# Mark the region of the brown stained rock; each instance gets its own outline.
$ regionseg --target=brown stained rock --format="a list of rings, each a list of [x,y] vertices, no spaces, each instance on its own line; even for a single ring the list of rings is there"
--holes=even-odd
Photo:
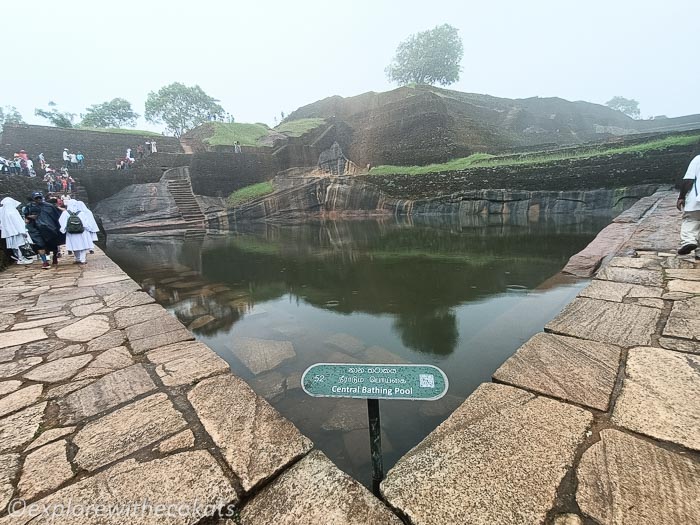
[[[6,452],[19,447],[22,447],[32,440],[43,420],[43,416],[47,403],[40,403],[4,418],[0,419],[0,453]]]
[[[0,381],[0,397],[11,393],[19,389],[22,384],[22,382],[18,380],[12,380],[8,381]]]
[[[104,302],[107,307],[116,308],[120,308],[131,307],[149,304],[155,302],[151,296],[144,292],[138,292],[130,291],[128,292],[118,292],[104,297]]]
[[[9,502],[11,501],[14,490],[13,482],[19,471],[20,467],[20,458],[19,454],[6,454],[4,455],[0,455],[0,509],[5,510]]]
[[[126,347],[120,346],[106,351],[99,355],[90,363],[88,367],[81,371],[74,379],[79,380],[99,377],[134,364],[131,354]]]
[[[621,224],[623,223],[612,223],[603,229],[589,245],[585,249],[571,257],[563,271],[565,273],[572,274],[581,277],[589,277],[595,272],[602,260],[610,254],[616,252],[622,244],[630,238],[637,226],[633,223]]]
[[[699,522],[700,509],[700,465],[689,458],[663,449],[651,443],[612,429],[601,430],[601,439],[584,453],[577,469],[578,485],[576,499],[583,513],[602,525],[626,524],[643,525],[686,525]]]
[[[66,481],[73,477],[73,472],[67,457],[67,443],[64,439],[60,441],[47,445],[29,454],[25,460],[18,486],[20,496],[25,499],[30,499],[42,493],[54,490]]]
[[[122,344],[126,339],[126,334],[122,331],[118,330],[114,330],[92,340],[88,344],[88,351],[93,352],[106,350],[123,345]]]
[[[52,317],[43,319],[35,320],[18,323],[13,326],[13,330],[20,330],[36,328],[48,325],[59,323],[65,324],[67,321],[71,321],[73,318],[69,316],[62,315],[60,316]]]
[[[40,399],[43,389],[43,385],[31,385],[8,395],[4,397],[0,398],[0,418],[18,410],[25,408],[33,404]]]
[[[72,525],[148,525],[154,524],[191,525],[210,515],[226,505],[238,502],[236,493],[213,457],[207,451],[192,451],[173,455],[166,458],[140,463],[133,459],[121,462],[104,471],[68,486],[36,502],[39,508],[55,508],[59,505],[81,508],[94,509],[97,502],[105,508],[134,509],[129,513],[102,513],[99,518],[93,513],[78,513],[64,523]],[[24,525],[30,522],[35,523],[29,515],[18,513],[9,516],[3,524]],[[168,506],[174,506],[171,513],[166,513]]]
[[[290,341],[281,341],[242,337],[235,337],[230,344],[230,348],[232,352],[253,374],[257,374],[274,369],[285,361],[296,357],[293,345]]]
[[[569,514],[562,514],[555,517],[553,521],[553,525],[583,525],[583,521],[581,517],[575,514]]]
[[[241,512],[241,523],[245,525],[319,525],[401,525],[401,520],[359,483],[341,471],[321,451],[313,451],[250,500]]]
[[[12,377],[28,370],[41,363],[42,363],[42,358],[38,357],[28,357],[26,358],[18,359],[12,362],[0,364],[0,378]]]
[[[103,315],[92,315],[85,318],[57,331],[56,336],[61,339],[71,341],[86,342],[91,340],[104,334],[110,330],[109,319]]]
[[[700,294],[700,282],[687,280],[674,279],[667,282],[667,288],[669,293],[679,292],[691,294]]]
[[[641,347],[630,349],[626,367],[626,375],[621,393],[617,400],[612,420],[618,425],[658,439],[674,442],[695,450],[700,450],[700,356],[678,353],[661,349]]]
[[[94,470],[127,456],[136,451],[149,446],[162,439],[185,428],[187,424],[181,414],[177,411],[164,393],[159,393],[130,404],[86,425],[73,439],[73,444],[79,448],[74,461],[80,467],[87,470]]]
[[[659,344],[664,348],[681,352],[696,354],[700,354],[700,342],[691,341],[689,340],[677,339],[666,337],[661,337],[659,340]]]
[[[324,343],[330,346],[334,347],[350,354],[357,354],[365,349],[366,345],[358,339],[348,334],[342,333],[336,333],[326,339]]]
[[[607,410],[618,372],[621,352],[619,347],[603,343],[543,333],[538,333],[527,342],[494,373],[495,380],[603,411]]]
[[[118,328],[124,328],[161,317],[166,313],[166,310],[161,306],[157,304],[148,304],[144,305],[122,309],[115,314],[115,318]]]
[[[93,357],[89,354],[85,354],[76,356],[58,359],[37,367],[24,374],[23,378],[33,381],[49,383],[61,382],[68,379],[76,374],[77,372],[91,361]]]
[[[64,348],[61,348],[54,351],[47,355],[46,360],[50,362],[59,359],[67,357],[71,357],[77,355],[83,354],[87,351],[85,346],[80,344],[76,344],[74,345],[70,345]]]
[[[148,360],[156,365],[156,372],[166,386],[173,386],[189,384],[213,375],[229,371],[229,365],[204,344],[199,342],[184,342],[170,345],[153,350],[147,353]]]
[[[34,341],[47,339],[48,337],[42,328],[34,328],[27,330],[15,330],[8,332],[3,332],[0,341],[0,349],[20,345]]]
[[[241,482],[245,491],[249,491],[260,482],[269,478],[312,448],[312,442],[302,435],[292,423],[284,418],[262,398],[256,395],[244,381],[232,375],[227,374],[203,381],[194,387],[187,396],[206,430],[220,449],[225,459]]]
[[[188,449],[193,447],[195,443],[195,437],[191,430],[187,429],[161,442],[158,447],[159,452],[164,454],[179,450]]]
[[[655,287],[659,287],[663,286],[663,274],[661,270],[657,270],[615,267],[607,266],[595,275],[597,279],[648,286]]]
[[[663,331],[663,335],[668,336],[694,340],[700,340],[700,297],[693,297],[683,300],[675,301],[673,307]]]
[[[69,427],[64,427],[46,430],[26,448],[27,452],[41,447],[47,444],[62,438],[74,432],[76,427],[73,426]]]
[[[661,313],[658,309],[645,307],[632,304],[616,303],[584,298],[577,298],[566,306],[560,314],[546,325],[545,329],[550,332],[619,345],[625,347],[650,344],[652,336],[655,332],[657,323]]]
[[[450,417],[403,457],[388,473],[381,485],[382,492],[388,504],[404,513],[414,525],[458,523],[490,524],[541,523],[554,503],[559,484],[573,462],[575,453],[592,421],[592,416],[588,411],[507,386],[488,383],[481,385]]]
[[[130,400],[140,395],[156,389],[155,385],[142,365],[136,364],[125,369],[119,370],[105,376],[81,389],[71,393],[65,397],[58,400],[60,408],[60,420],[65,424],[73,424]]]
[[[693,281],[700,281],[700,268],[694,268],[692,269],[667,269],[665,272],[667,278],[672,279],[677,279]]]

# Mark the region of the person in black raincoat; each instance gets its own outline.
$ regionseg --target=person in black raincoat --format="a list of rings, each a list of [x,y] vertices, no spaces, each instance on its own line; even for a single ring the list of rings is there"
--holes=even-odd
[[[59,251],[58,247],[65,242],[64,237],[61,233],[58,220],[62,211],[52,204],[45,202],[41,192],[33,192],[30,198],[30,202],[23,208],[23,212],[28,231],[36,250],[42,261],[42,269],[48,269],[50,266],[47,259],[47,253],[53,253],[52,263],[54,266],[58,264]]]

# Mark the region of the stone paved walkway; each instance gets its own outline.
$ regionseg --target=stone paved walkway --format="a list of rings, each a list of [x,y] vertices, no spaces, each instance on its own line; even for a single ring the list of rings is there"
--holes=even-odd
[[[85,268],[66,264],[45,272],[36,267],[14,267],[0,274],[0,525],[54,522],[72,524],[197,523],[232,524],[478,524],[700,524],[700,271],[692,259],[673,256],[679,221],[673,193],[645,201],[633,225],[623,223],[628,237],[614,236],[620,256],[610,259],[574,301],[495,372],[494,383],[483,384],[442,424],[391,469],[381,487],[387,506],[334,466],[313,444],[243,381],[230,373],[227,364],[147,295],[101,252]],[[605,259],[599,243],[591,260]]]

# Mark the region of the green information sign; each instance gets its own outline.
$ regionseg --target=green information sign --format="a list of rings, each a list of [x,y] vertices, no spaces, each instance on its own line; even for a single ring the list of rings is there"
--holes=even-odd
[[[431,365],[361,364],[318,363],[307,368],[302,377],[302,388],[308,394],[315,397],[327,397],[373,399],[436,400],[444,396],[448,388],[448,379],[442,370]]]

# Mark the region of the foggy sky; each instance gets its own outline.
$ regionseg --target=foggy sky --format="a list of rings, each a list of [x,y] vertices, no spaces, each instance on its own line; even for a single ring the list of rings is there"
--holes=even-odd
[[[3,0],[2,80],[0,84],[0,106],[15,105],[29,124],[49,124],[33,114],[36,107],[47,107],[48,100],[56,101],[60,110],[82,113],[90,105],[120,97],[128,99],[141,115],[147,93],[175,81],[200,86],[240,122],[263,122],[274,126],[274,117],[330,95],[352,96],[365,92],[393,89],[383,73],[400,42],[412,34],[446,22],[458,28],[465,47],[461,80],[448,88],[509,98],[558,96],[570,100],[584,100],[602,104],[617,94],[639,100],[643,119],[655,115],[678,116],[700,112],[699,30],[700,4],[697,0],[668,0],[663,2],[616,0],[577,2],[563,0],[415,1],[350,0],[343,1],[191,1]],[[161,130],[140,118],[137,128]]]

